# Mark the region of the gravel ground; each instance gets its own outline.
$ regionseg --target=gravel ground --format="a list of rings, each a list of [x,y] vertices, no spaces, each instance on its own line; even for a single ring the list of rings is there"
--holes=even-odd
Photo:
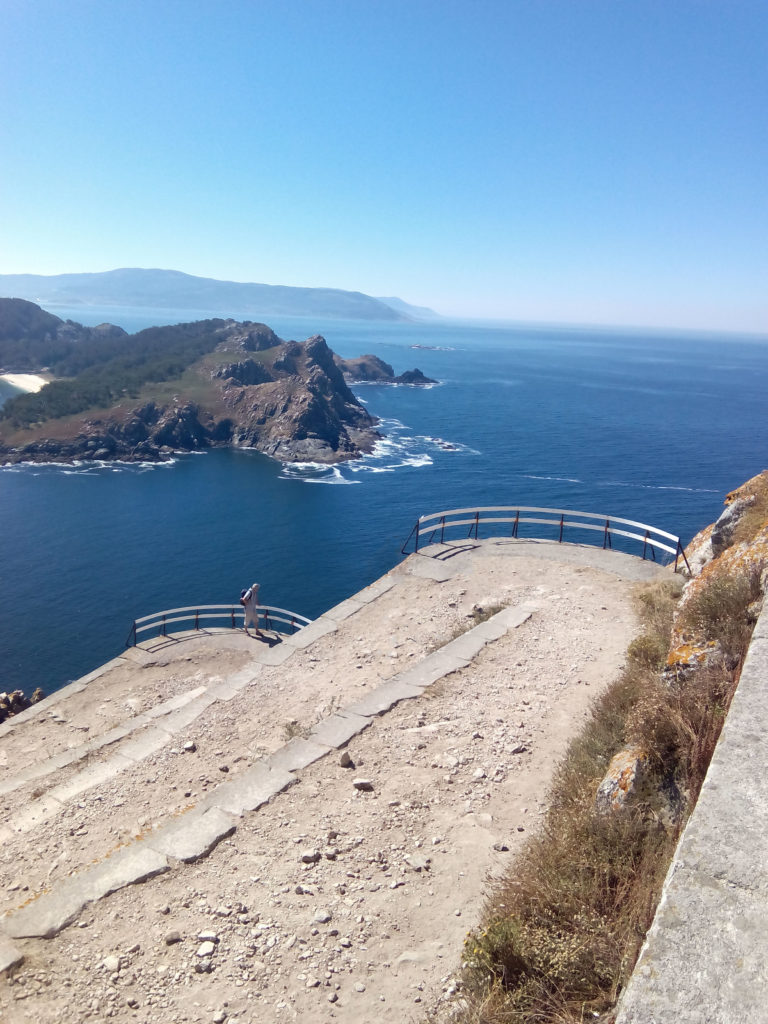
[[[0,1018],[5,1022],[137,1021],[253,1024],[257,1021],[417,1022],[430,1005],[453,995],[464,935],[477,921],[486,878],[501,872],[542,815],[552,770],[600,689],[616,675],[636,626],[631,604],[633,582],[605,570],[625,571],[622,562],[605,557],[603,568],[545,558],[533,547],[510,550],[486,542],[452,560],[448,580],[419,576],[429,559],[410,559],[388,574],[394,586],[280,667],[262,667],[254,682],[231,699],[210,704],[183,730],[140,762],[74,796],[36,822],[29,808],[45,810],[47,792],[118,753],[124,740],[111,743],[74,765],[45,775],[0,798],[0,911],[10,911],[138,835],[145,835],[269,752],[399,672],[470,625],[473,608],[526,603],[536,609],[529,620],[485,648],[471,663],[378,719],[346,748],[353,764],[344,767],[336,751],[298,773],[299,782],[250,815],[209,856],[92,904],[55,939],[18,941],[26,960],[10,977],[0,979]],[[122,660],[87,688],[1,740],[0,782],[26,766],[81,743],[175,696],[212,686],[247,665],[257,641],[230,635],[198,639],[157,652],[143,665]],[[367,791],[354,788],[360,777],[371,783]]]

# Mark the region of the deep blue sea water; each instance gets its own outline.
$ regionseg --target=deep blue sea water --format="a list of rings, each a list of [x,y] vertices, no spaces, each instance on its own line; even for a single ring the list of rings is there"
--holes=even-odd
[[[301,339],[318,332],[344,357],[374,352],[401,372],[416,366],[442,383],[429,389],[360,384],[355,392],[382,421],[383,442],[371,457],[338,467],[284,467],[252,451],[223,451],[180,456],[169,466],[13,467],[0,471],[0,689],[43,687],[48,693],[121,652],[134,617],[173,606],[233,601],[253,579],[262,583],[262,600],[313,617],[379,576],[399,560],[399,550],[419,514],[465,505],[538,505],[579,509],[636,519],[680,535],[684,542],[719,514],[724,493],[766,467],[768,339],[634,331],[445,323],[407,324],[272,318],[268,321],[281,337]],[[82,308],[51,311],[91,325],[108,319],[132,331],[150,325],[198,318],[181,312]]]

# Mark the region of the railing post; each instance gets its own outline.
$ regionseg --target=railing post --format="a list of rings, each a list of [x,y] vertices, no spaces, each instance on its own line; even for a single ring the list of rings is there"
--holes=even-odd
[[[513,526],[512,535],[513,539],[518,537],[519,517],[519,508],[516,512],[515,518]]]
[[[163,614],[162,619],[162,627],[161,631],[163,636],[167,636],[166,623],[166,618],[165,614]]]
[[[235,622],[235,611],[234,607],[231,607],[231,624],[233,629],[237,628]]]
[[[196,609],[195,614],[195,628],[194,626],[195,631],[199,631],[199,609]]]
[[[564,515],[561,515],[559,530],[559,543],[562,543],[563,536],[564,520]]]
[[[645,532],[643,550],[642,557],[644,561],[646,558],[646,554],[647,544],[649,536],[649,532],[647,529]]]
[[[479,518],[479,509],[475,515],[475,540],[479,539],[478,538]]]
[[[610,520],[606,519],[604,531],[604,536],[603,549],[612,548],[612,543],[610,533]]]
[[[444,542],[444,536],[445,520],[445,516],[442,516],[441,519],[441,542],[440,540],[441,546]]]
[[[415,537],[415,553],[417,553],[419,549],[420,522],[417,518],[415,529],[416,536]]]
[[[677,572],[679,558],[682,556],[685,563],[687,569],[690,574],[691,572],[690,566],[689,564],[683,548],[678,537],[677,544],[677,552],[676,554],[674,572]]]
[[[268,611],[266,607],[263,612],[264,616],[265,628],[270,631],[271,628]]]

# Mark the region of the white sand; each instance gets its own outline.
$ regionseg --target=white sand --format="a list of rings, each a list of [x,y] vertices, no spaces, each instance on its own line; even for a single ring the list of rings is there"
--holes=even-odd
[[[39,392],[48,382],[44,377],[34,374],[25,374],[8,373],[0,375],[0,379],[24,392],[31,393]]]

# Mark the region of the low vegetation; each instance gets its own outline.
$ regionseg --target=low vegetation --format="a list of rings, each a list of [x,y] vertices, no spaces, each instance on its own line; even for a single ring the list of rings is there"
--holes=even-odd
[[[147,329],[131,336],[94,338],[71,345],[54,360],[50,368],[56,377],[68,378],[54,381],[37,393],[20,395],[7,401],[0,412],[0,420],[6,420],[14,429],[24,428],[36,423],[71,415],[93,408],[106,408],[126,395],[135,398],[145,383],[166,381],[180,377],[188,367],[212,350],[221,340],[219,329],[225,325],[223,320],[208,320],[194,323]]]
[[[611,1009],[629,977],[657,905],[661,887],[681,831],[701,788],[748,646],[760,577],[748,566],[736,572],[711,573],[706,586],[685,602],[674,625],[694,631],[713,655],[691,672],[664,670],[682,583],[675,577],[643,587],[636,595],[642,631],[629,647],[625,670],[595,705],[589,721],[557,771],[549,795],[547,816],[540,833],[530,840],[505,877],[494,884],[484,907],[481,926],[466,937],[460,1001],[450,1011],[456,1024],[536,1024],[612,1019]],[[620,812],[600,812],[596,805],[596,791],[616,753],[628,749],[642,766],[642,784]]]

